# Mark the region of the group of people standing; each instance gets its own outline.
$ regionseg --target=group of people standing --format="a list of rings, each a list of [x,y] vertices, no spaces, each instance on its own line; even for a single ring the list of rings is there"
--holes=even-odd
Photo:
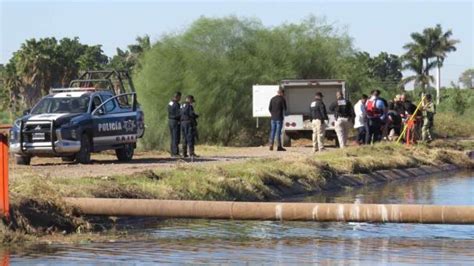
[[[422,133],[420,138],[424,142],[428,142],[432,141],[432,132],[434,116],[436,112],[434,103],[430,94],[426,94],[418,112],[416,112],[417,106],[411,102],[406,94],[396,95],[394,99],[388,102],[380,96],[380,90],[373,90],[370,97],[364,94],[355,106],[356,118],[354,126],[358,131],[357,143],[362,144],[366,144],[379,141],[383,139],[392,141],[399,137],[405,125],[411,120],[411,126],[408,126],[406,130],[410,132],[409,136],[410,140],[404,138],[403,141],[415,142],[419,135],[420,128]]]
[[[195,101],[193,96],[191,95],[186,96],[184,104],[180,104],[182,95],[181,92],[176,92],[174,96],[168,104],[168,121],[171,137],[171,145],[170,149],[172,157],[180,157],[179,146],[182,134],[183,143],[182,148],[183,152],[182,156],[186,157],[190,156],[195,157],[194,145],[197,137],[197,118],[199,117],[194,110],[194,105]]]
[[[398,95],[392,101],[388,102],[380,96],[381,92],[378,90],[372,90],[370,96],[363,94],[357,103],[353,106],[351,102],[345,98],[343,92],[339,91],[336,94],[336,101],[331,104],[328,109],[335,115],[335,119],[334,126],[340,148],[346,147],[350,130],[352,126],[357,130],[357,135],[356,142],[360,145],[378,142],[384,139],[391,140],[395,140],[395,137],[400,135],[404,125],[414,115],[416,115],[414,127],[407,130],[417,131],[420,127],[422,132],[421,137],[422,141],[428,142],[432,140],[432,132],[434,115],[436,111],[430,94],[425,95],[419,113],[415,114],[417,108],[408,98],[406,94]],[[313,151],[315,152],[324,150],[324,139],[326,126],[329,122],[326,106],[323,101],[323,94],[318,91],[310,105],[310,115],[313,131],[312,139],[313,143]],[[269,109],[271,115],[270,150],[273,150],[275,136],[277,139],[278,146],[277,151],[282,151],[286,150],[282,147],[280,138],[284,115],[286,108],[286,103],[283,90],[279,90],[277,95],[271,99]],[[415,136],[414,131],[410,136]]]

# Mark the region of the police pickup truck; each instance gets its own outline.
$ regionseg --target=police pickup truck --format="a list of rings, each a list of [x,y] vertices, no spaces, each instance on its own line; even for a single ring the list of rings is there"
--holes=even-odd
[[[128,161],[132,159],[138,138],[142,137],[144,133],[144,115],[138,105],[135,91],[116,95],[114,89],[99,89],[92,87],[71,87],[73,88],[52,89],[50,94],[42,99],[30,110],[25,112],[24,116],[15,121],[10,133],[10,149],[15,154],[16,164],[30,165],[31,158],[35,156],[42,157],[62,157],[63,161],[73,161],[84,164],[90,163],[91,153],[107,150],[114,150],[119,161]]]

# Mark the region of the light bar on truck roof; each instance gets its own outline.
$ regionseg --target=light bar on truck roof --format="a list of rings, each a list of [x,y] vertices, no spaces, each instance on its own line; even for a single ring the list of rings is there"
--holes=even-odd
[[[54,93],[69,92],[76,92],[89,91],[93,91],[97,90],[93,87],[84,87],[82,88],[52,88],[50,89],[50,93]]]

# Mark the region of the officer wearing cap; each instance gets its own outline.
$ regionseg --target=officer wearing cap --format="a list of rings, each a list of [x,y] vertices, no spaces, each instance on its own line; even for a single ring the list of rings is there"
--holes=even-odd
[[[171,156],[174,157],[179,156],[180,129],[180,119],[181,115],[180,108],[181,92],[176,92],[171,100],[168,105],[168,121],[170,132],[171,137],[170,152]]]
[[[183,138],[183,156],[188,158],[188,154],[192,157],[196,156],[194,148],[195,141],[197,137],[197,118],[199,117],[194,111],[194,103],[195,103],[193,95],[188,95],[185,102],[181,108],[181,127]]]

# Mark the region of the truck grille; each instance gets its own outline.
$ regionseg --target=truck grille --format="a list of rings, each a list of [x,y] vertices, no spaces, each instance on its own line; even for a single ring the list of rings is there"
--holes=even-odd
[[[51,124],[49,123],[36,123],[32,122],[34,123],[27,123],[24,127],[22,132],[23,136],[23,141],[26,142],[30,143],[39,142],[51,142],[53,136],[51,136]]]

